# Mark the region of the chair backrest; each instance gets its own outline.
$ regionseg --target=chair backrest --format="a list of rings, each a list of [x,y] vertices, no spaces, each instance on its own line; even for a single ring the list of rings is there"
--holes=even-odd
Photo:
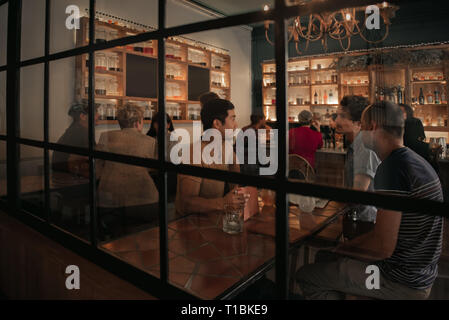
[[[315,172],[313,168],[306,159],[296,154],[290,154],[289,157],[289,169],[288,167],[289,178],[294,179],[300,180],[304,180],[307,182],[315,182]]]

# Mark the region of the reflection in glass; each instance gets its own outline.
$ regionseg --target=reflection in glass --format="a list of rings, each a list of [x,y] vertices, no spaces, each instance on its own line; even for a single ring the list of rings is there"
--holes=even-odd
[[[20,194],[20,202],[23,209],[41,218],[44,218],[44,170],[43,149],[21,145],[20,148],[20,187],[21,185]]]
[[[44,64],[39,64],[28,67],[21,68],[20,85],[20,137],[38,140],[43,140],[43,135],[44,127],[43,129],[44,101]]]
[[[89,210],[89,167],[88,158],[84,156],[55,151],[51,154],[50,169],[50,199],[51,219],[54,224],[73,234],[85,239],[89,239],[89,223],[90,219]]]

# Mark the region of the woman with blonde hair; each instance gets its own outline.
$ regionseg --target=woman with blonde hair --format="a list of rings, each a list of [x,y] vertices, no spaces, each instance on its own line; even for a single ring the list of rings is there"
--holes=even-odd
[[[110,231],[114,234],[127,232],[130,225],[157,225],[159,195],[154,182],[149,173],[155,170],[111,161],[97,161],[98,165],[97,170],[99,176],[98,197],[99,215],[102,228]],[[155,139],[146,135],[142,132],[143,126],[143,110],[138,106],[131,104],[127,104],[118,110],[117,118],[121,129],[102,133],[96,150],[139,157],[157,159],[157,145]]]

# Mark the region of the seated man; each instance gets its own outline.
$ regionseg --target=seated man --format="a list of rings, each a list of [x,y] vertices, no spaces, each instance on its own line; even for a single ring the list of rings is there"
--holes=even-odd
[[[111,161],[105,161],[97,160],[97,170],[99,174],[98,201],[100,221],[113,232],[120,232],[118,228],[123,229],[128,226],[120,221],[128,222],[133,220],[137,223],[153,225],[157,224],[159,194],[155,184],[149,173],[155,170]],[[143,126],[143,112],[140,107],[131,104],[127,104],[119,110],[117,116],[121,130],[110,131],[102,133],[96,150],[145,158],[157,159],[157,144],[155,139],[146,135],[142,132]]]
[[[67,145],[82,148],[88,148],[88,105],[86,100],[82,102],[73,104],[68,113],[72,118],[72,122],[71,124],[57,142],[57,144]],[[89,174],[88,173],[88,158],[83,156],[71,155],[57,151],[54,151],[52,159],[52,169],[56,172],[60,172],[77,174],[88,178]],[[95,117],[95,123],[98,119],[98,115],[96,112]]]
[[[337,111],[336,126],[336,132],[345,134],[348,144],[349,144],[345,158],[345,166],[344,170],[345,178],[345,187],[365,191],[373,191],[374,185],[374,177],[380,161],[374,151],[368,149],[364,146],[360,132],[361,126],[361,114],[368,105],[368,100],[361,96],[345,96],[341,101]],[[357,220],[369,222],[375,222],[377,209],[372,206],[355,205],[354,207],[356,214],[351,217],[353,220]]]
[[[424,211],[418,210],[399,212],[378,208],[376,225],[373,230],[345,243],[336,249],[337,255],[330,261],[306,265],[297,272],[296,278],[305,297],[311,299],[343,299],[345,293],[383,299],[424,299],[428,297],[437,274],[437,265],[442,249],[443,218],[430,215]],[[441,185],[438,176],[428,162],[409,149],[403,146],[403,136],[404,122],[400,108],[396,105],[388,102],[379,102],[368,107],[362,114],[362,136],[365,146],[375,151],[382,161],[375,175],[375,189],[379,191],[442,202],[443,198]],[[379,289],[368,289],[366,284],[368,276],[367,269],[371,264],[379,268]],[[373,262],[365,262],[347,257],[353,255],[357,251],[365,254],[365,259]]]
[[[178,214],[183,215],[191,213],[203,213],[217,211],[223,211],[225,203],[245,204],[244,195],[235,193],[231,186],[229,189],[232,190],[225,195],[225,182],[180,174],[178,177],[178,184],[176,200],[176,210]],[[201,119],[204,131],[211,129],[215,129],[220,132],[222,140],[222,151],[225,150],[225,129],[236,129],[237,124],[235,119],[236,117],[233,104],[226,100],[216,99],[210,101],[205,104],[201,112]],[[233,164],[225,164],[224,157],[225,152],[223,151],[223,160],[220,164],[215,163],[207,164],[203,162],[203,157],[201,157],[201,164],[194,164],[193,159],[193,145],[191,145],[191,159],[190,164],[208,168],[239,172],[239,165],[236,163],[234,154]],[[209,142],[201,141],[201,154]]]

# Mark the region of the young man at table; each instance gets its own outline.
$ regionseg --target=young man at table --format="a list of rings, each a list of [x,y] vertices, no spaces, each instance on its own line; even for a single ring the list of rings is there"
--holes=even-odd
[[[176,210],[179,215],[183,215],[191,213],[201,213],[223,211],[225,203],[233,203],[244,204],[245,200],[243,194],[236,194],[232,186],[227,189],[231,190],[225,194],[225,182],[221,181],[185,175],[178,175],[178,183],[176,201]],[[215,129],[219,131],[222,138],[222,146],[224,151],[225,135],[225,130],[229,128],[233,130],[237,128],[236,117],[233,104],[229,101],[221,99],[215,99],[207,102],[201,111],[201,119],[204,131],[211,129]],[[203,162],[203,157],[201,157],[201,164],[194,164],[193,160],[193,143],[190,151],[191,159],[190,164],[200,167],[239,172],[239,166],[235,160],[235,154],[233,154],[234,159],[233,164],[226,164],[224,160],[219,164],[215,163],[207,164]],[[210,142],[201,141],[201,155],[204,149]]]
[[[377,222],[373,230],[337,247],[336,254],[331,259],[302,267],[295,276],[305,297],[311,299],[344,299],[344,293],[381,299],[426,299],[429,295],[434,281],[437,275],[437,265],[442,247],[443,217],[433,216],[421,210],[397,212],[380,208],[377,213]],[[394,104],[383,101],[369,106],[362,115],[362,138],[365,146],[375,151],[382,161],[375,175],[375,189],[380,192],[443,202],[442,188],[438,176],[428,162],[408,148],[403,146],[403,134],[404,122],[400,108]],[[366,270],[371,264],[379,267],[379,289],[368,289],[366,285],[367,279],[370,275]]]
[[[345,187],[365,191],[373,191],[375,174],[380,161],[374,151],[368,149],[364,146],[360,132],[361,128],[361,117],[362,113],[369,103],[367,99],[361,96],[345,96],[341,101],[337,111],[336,126],[336,131],[345,135],[349,145],[345,156],[344,181]],[[372,206],[357,205],[353,207],[356,211],[356,216],[351,217],[354,219],[367,222],[375,222],[377,209]]]

